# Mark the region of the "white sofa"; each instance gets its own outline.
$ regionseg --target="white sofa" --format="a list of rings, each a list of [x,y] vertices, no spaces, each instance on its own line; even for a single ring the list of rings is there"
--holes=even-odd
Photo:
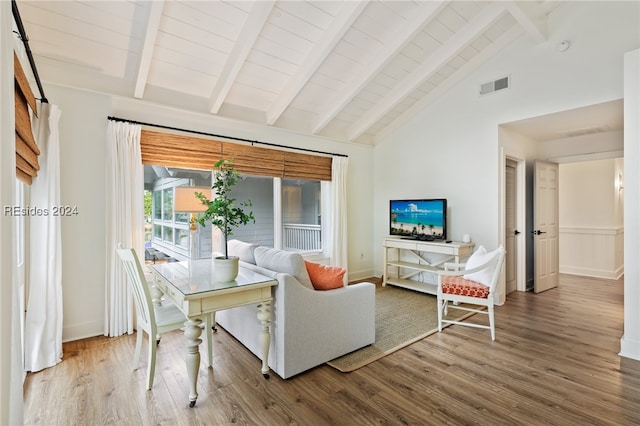
[[[271,337],[268,363],[272,371],[285,379],[375,342],[375,285],[371,283],[359,283],[321,292],[309,287],[310,283],[301,254],[271,249],[232,240],[229,244],[229,255],[239,256],[241,266],[277,279],[278,285],[273,287]],[[216,322],[259,357],[257,314],[255,306],[245,306],[216,312]],[[257,249],[261,253],[256,264],[254,253]],[[267,265],[269,269],[257,265]]]

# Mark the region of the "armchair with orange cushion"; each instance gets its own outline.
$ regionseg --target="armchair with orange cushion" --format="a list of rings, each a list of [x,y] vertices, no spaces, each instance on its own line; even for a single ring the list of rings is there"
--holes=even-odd
[[[494,251],[489,252],[481,245],[472,255],[464,265],[456,265],[452,265],[458,270],[449,270],[446,266],[444,271],[438,271],[437,307],[438,305],[438,331],[442,332],[442,325],[447,323],[480,328],[490,329],[492,340],[495,340],[494,296],[504,260],[505,250],[501,245]],[[489,315],[489,325],[444,319],[447,314],[449,308],[462,310]],[[449,302],[454,302],[453,306],[449,306]],[[456,267],[464,266],[463,270]]]

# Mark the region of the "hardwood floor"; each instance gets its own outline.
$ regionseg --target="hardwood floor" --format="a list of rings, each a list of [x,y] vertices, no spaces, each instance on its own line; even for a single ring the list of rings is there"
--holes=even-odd
[[[623,326],[623,280],[604,280],[562,275],[559,287],[540,294],[518,293],[509,294],[506,305],[496,308],[496,341],[492,343],[488,331],[454,325],[354,372],[344,374],[324,365],[285,381],[273,373],[268,381],[261,377],[259,360],[223,330],[214,335],[215,368],[201,368],[199,374],[199,398],[195,408],[188,408],[188,391],[181,332],[164,335],[158,351],[155,384],[151,391],[144,390],[146,357],[137,371],[130,371],[136,336],[113,338],[98,337],[64,344],[64,361],[57,366],[28,376],[25,385],[25,424],[62,425],[120,424],[125,425],[217,425],[233,423],[255,425],[359,425],[382,424],[440,425],[444,424],[517,425],[628,425],[640,423],[640,362],[617,356]],[[487,320],[484,316],[475,315],[470,321]]]

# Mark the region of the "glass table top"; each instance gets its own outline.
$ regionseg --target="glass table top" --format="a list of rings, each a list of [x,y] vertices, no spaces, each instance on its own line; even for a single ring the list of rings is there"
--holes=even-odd
[[[230,289],[239,287],[255,285],[275,281],[275,279],[242,267],[240,267],[238,276],[235,281],[225,282],[214,281],[214,264],[212,259],[201,259],[178,262],[172,262],[150,265],[150,268],[160,275],[186,296],[213,291]]]

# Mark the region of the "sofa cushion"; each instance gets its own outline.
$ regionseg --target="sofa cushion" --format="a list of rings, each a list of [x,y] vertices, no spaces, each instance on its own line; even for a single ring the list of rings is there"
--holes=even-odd
[[[284,251],[266,247],[257,247],[254,252],[256,265],[270,270],[288,274],[293,276],[303,285],[313,290],[313,287],[302,256],[298,253]]]
[[[233,240],[229,240],[227,244],[229,256],[237,256],[241,261],[253,264],[257,264],[256,263],[254,252],[258,245],[244,242],[236,239],[231,239]]]
[[[305,261],[305,265],[314,289],[319,290],[329,290],[342,287],[344,286],[344,277],[346,270],[343,268],[336,266],[329,266],[313,262]]]

